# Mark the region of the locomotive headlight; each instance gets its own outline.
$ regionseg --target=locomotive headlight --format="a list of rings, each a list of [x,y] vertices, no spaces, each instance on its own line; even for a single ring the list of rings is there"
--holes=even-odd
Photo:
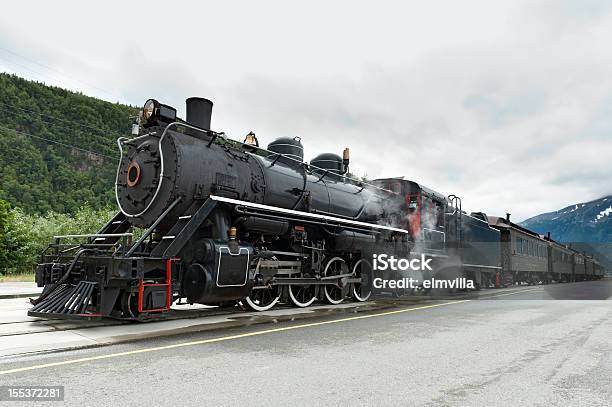
[[[149,120],[152,116],[154,116],[159,105],[157,101],[153,99],[150,99],[145,102],[143,109],[143,117],[145,120]]]
[[[142,119],[150,124],[154,119],[161,119],[162,121],[169,122],[175,121],[177,117],[176,114],[176,109],[168,105],[162,104],[154,99],[150,99],[145,102],[142,112]]]

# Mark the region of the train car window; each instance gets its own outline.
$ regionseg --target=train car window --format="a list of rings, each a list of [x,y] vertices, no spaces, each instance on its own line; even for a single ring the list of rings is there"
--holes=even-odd
[[[435,207],[434,203],[431,198],[427,196],[422,196],[421,219],[422,228],[435,229],[436,225],[437,218],[435,214]]]
[[[413,194],[409,194],[406,196],[407,212],[407,219],[409,224],[409,228],[412,238],[415,239],[419,236],[421,231],[420,208],[420,195],[417,193]]]
[[[415,213],[419,208],[419,195],[417,194],[409,194],[406,199],[407,206],[409,215],[410,214]]]

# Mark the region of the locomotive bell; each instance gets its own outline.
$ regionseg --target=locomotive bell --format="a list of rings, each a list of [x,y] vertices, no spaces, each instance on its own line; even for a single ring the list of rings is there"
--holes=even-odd
[[[343,161],[342,159],[343,165],[343,170],[345,173],[348,172],[348,167],[350,163],[350,151],[348,147],[343,150]]]

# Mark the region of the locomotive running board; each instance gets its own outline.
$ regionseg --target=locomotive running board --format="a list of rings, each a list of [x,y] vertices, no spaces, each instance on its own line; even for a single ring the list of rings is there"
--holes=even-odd
[[[314,219],[346,226],[356,226],[380,230],[384,230],[399,233],[406,234],[409,232],[403,229],[387,226],[374,224],[331,216],[314,213],[305,212],[293,210],[272,206],[244,201],[220,196],[210,195],[208,199],[221,202],[272,212],[281,213],[293,216]]]

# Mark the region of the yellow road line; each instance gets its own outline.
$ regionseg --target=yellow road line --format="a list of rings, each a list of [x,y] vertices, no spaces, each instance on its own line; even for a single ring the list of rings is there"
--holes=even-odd
[[[258,331],[247,333],[196,341],[180,343],[170,345],[140,349],[128,351],[62,361],[0,371],[0,375],[4,375],[21,372],[74,364],[133,355],[137,354],[160,351],[179,348],[206,344],[262,335],[285,331],[332,324],[363,319],[385,316],[455,304],[471,301],[472,300],[460,300],[443,303],[384,312],[380,313],[357,316],[327,321],[317,322],[291,326]]]

